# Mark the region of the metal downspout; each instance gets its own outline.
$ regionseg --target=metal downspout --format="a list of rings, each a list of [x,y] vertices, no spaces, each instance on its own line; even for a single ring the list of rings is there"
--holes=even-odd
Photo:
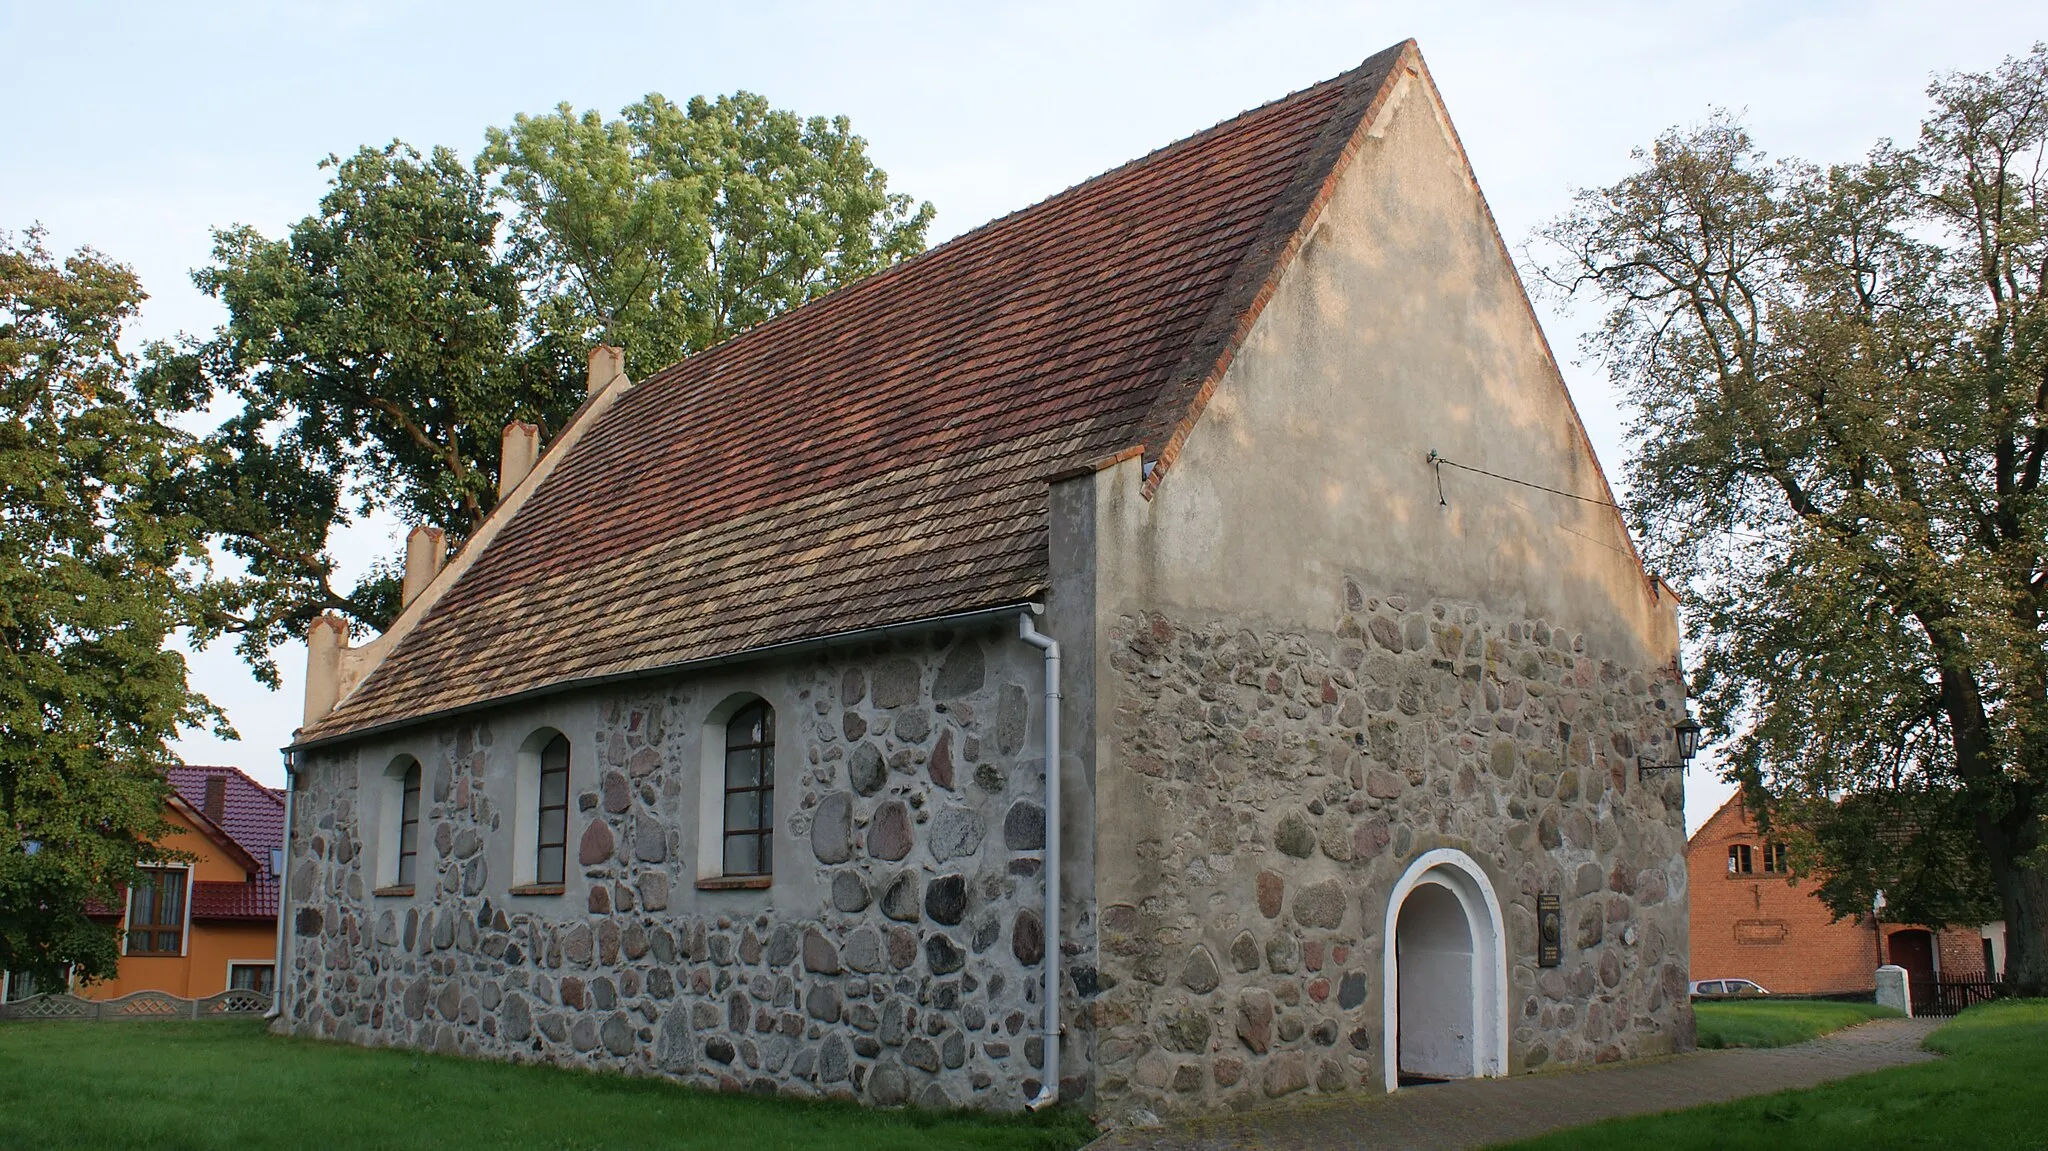
[[[296,754],[288,748],[285,753],[286,787],[281,862],[278,875],[277,925],[274,955],[273,990],[273,1004],[263,1017],[267,1020],[275,1020],[282,1014],[286,972],[288,875],[290,868],[294,812]]]
[[[1035,630],[1031,611],[1019,616],[1020,639],[1044,651],[1045,707],[1044,761],[1046,828],[1045,853],[1046,888],[1043,1007],[1044,1077],[1038,1094],[1026,1104],[1034,1112],[1055,1103],[1059,1098],[1060,982],[1059,974],[1060,940],[1060,747],[1061,658],[1059,642]]]

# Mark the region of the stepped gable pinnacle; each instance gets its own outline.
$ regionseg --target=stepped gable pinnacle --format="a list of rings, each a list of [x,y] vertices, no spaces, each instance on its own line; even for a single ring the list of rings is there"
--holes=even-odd
[[[652,375],[612,404],[424,618],[328,716],[299,733],[300,747],[534,694],[812,638],[1027,601],[1047,581],[1046,478],[1134,448],[1167,465],[1329,192],[1363,125],[1415,52],[1409,41],[1380,52],[1352,71],[1236,117],[959,237]]]

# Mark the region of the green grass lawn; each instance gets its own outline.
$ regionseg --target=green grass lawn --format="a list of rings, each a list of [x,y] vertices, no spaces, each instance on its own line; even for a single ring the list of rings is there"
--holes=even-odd
[[[1093,1137],[1087,1117],[1069,1110],[1024,1117],[872,1110],[854,1105],[708,1093],[659,1081],[271,1037],[253,1021],[197,1023],[0,1023],[0,1148],[148,1148],[152,1149],[379,1148],[597,1149],[601,1148],[838,1149],[1022,1149],[1068,1151]]]
[[[2048,999],[1988,1004],[1971,1009],[1934,1033],[1927,1046],[1948,1055],[1947,1059],[1865,1075],[1817,1087],[1653,1116],[1600,1123],[1513,1145],[1513,1151],[1630,1151],[1647,1146],[1663,1151],[1730,1151],[1797,1148],[1807,1151],[1889,1151],[1912,1148],[2048,1148]]]
[[[1694,1003],[1700,1048],[1748,1047],[1755,1048],[1786,1046],[1872,1019],[1898,1016],[1898,1011],[1865,1003],[1790,1000],[1755,999],[1749,1000],[1702,1001]]]

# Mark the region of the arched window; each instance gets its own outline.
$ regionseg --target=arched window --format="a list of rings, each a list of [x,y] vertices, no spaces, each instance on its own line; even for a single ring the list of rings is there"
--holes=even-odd
[[[423,770],[419,761],[411,755],[398,755],[387,764],[374,790],[375,830],[374,877],[377,885],[375,895],[391,897],[412,895],[417,875],[419,829],[423,815],[422,780]]]
[[[396,885],[410,888],[415,883],[420,815],[421,785],[422,770],[418,760],[413,760],[402,776],[397,840]]]
[[[772,873],[773,779],[774,713],[764,701],[756,701],[740,709],[727,723],[725,733],[724,839],[723,870],[724,876],[764,876]]]
[[[558,733],[541,749],[539,761],[535,882],[544,885],[562,885],[565,881],[565,866],[570,747],[566,737]]]

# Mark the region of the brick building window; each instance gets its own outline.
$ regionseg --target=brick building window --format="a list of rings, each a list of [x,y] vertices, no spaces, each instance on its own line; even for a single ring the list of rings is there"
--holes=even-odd
[[[1753,851],[1751,846],[1746,844],[1730,845],[1728,857],[1728,871],[1730,875],[1744,875],[1751,874],[1753,870]]]
[[[1787,845],[1782,843],[1770,843],[1765,846],[1763,854],[1763,865],[1765,873],[1789,874]]]
[[[723,875],[729,876],[764,876],[772,873],[771,834],[773,823],[773,710],[763,701],[757,701],[736,713],[726,726]]]
[[[182,953],[186,897],[186,870],[177,868],[143,869],[141,880],[131,887],[126,936],[126,954],[132,956],[176,956]]]

